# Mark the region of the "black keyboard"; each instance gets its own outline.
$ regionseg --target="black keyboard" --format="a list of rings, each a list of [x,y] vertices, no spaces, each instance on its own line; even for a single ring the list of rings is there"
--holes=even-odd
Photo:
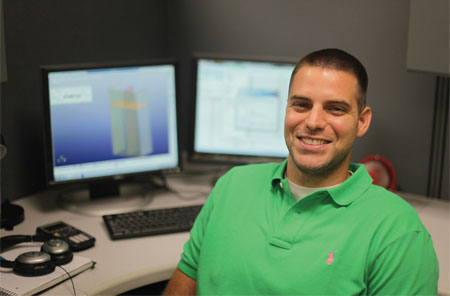
[[[203,205],[196,205],[194,206],[188,206],[173,208],[155,209],[125,213],[106,215],[102,216],[112,240],[129,238],[153,235],[189,231],[192,227],[195,220]]]

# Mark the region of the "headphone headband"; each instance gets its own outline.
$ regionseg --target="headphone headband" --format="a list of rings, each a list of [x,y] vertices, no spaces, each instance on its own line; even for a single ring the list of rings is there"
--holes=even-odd
[[[2,252],[11,247],[20,243],[29,242],[44,242],[48,240],[48,237],[47,237],[40,235],[9,235],[11,236],[7,236],[0,238],[0,252]]]

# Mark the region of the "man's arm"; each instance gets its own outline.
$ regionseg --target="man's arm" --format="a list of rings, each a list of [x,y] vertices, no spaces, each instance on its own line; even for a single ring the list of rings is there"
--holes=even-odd
[[[377,259],[373,265],[369,279],[368,295],[437,295],[437,287],[439,271],[437,258],[434,249],[432,240],[428,233],[424,231],[416,231],[404,235],[392,242],[387,246],[378,254]]]
[[[196,295],[196,281],[185,274],[177,268],[174,274],[170,280],[168,284],[163,293],[163,295],[167,296],[174,295]]]

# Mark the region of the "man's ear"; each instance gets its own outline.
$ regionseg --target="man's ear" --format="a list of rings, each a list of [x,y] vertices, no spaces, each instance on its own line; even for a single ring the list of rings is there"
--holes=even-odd
[[[363,110],[359,116],[357,132],[357,137],[360,137],[364,135],[367,131],[370,125],[371,120],[372,116],[372,112],[370,107],[366,106]]]

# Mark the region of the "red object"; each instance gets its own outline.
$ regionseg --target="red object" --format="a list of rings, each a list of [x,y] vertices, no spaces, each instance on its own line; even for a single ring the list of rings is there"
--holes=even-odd
[[[391,162],[386,158],[380,155],[369,155],[361,160],[360,163],[363,163],[366,167],[373,180],[373,184],[379,185],[391,191],[397,191],[397,179],[395,170]]]
[[[377,174],[373,171],[369,171],[369,173],[373,180],[373,183],[376,184],[378,179]]]

